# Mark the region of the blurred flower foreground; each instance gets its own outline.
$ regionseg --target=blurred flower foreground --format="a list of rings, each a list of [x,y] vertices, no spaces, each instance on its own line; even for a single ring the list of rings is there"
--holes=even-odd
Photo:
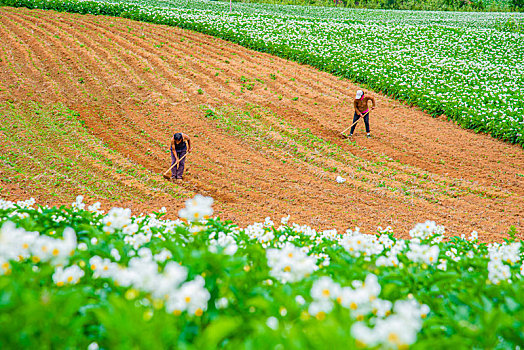
[[[176,220],[165,219],[166,208],[150,214],[133,215],[129,209],[113,208],[106,213],[102,211],[100,203],[86,205],[80,195],[70,207],[38,207],[33,199],[16,203],[0,199],[0,348],[81,348],[92,349],[133,348],[325,348],[332,346],[348,348],[394,349],[439,347],[480,348],[515,348],[524,343],[522,328],[524,320],[522,288],[524,271],[522,244],[515,237],[514,229],[502,243],[480,243],[476,232],[458,237],[446,234],[444,228],[431,221],[416,224],[409,234],[410,239],[397,239],[389,227],[365,235],[357,228],[343,232],[332,230],[320,231],[293,223],[287,215],[276,224],[269,218],[243,228],[213,216],[213,198],[198,195],[186,201]]]

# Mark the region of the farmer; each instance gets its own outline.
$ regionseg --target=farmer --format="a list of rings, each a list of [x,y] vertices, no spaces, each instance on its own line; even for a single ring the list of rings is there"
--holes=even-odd
[[[172,173],[171,180],[174,181],[178,179],[183,179],[183,175],[185,162],[185,154],[191,152],[191,143],[190,138],[188,135],[178,132],[180,133],[175,133],[171,142],[171,148],[170,146],[171,153],[172,165],[178,162],[177,166],[172,167],[171,172]]]
[[[354,103],[354,108],[355,110],[353,122],[354,124],[359,118],[364,117],[364,120],[368,139],[371,136],[370,132],[369,119],[369,110],[368,103],[371,99],[372,105],[371,109],[375,109],[375,100],[372,96],[368,96],[361,90],[356,91],[356,97]],[[350,133],[350,137],[352,136],[355,128],[356,124],[352,126]]]

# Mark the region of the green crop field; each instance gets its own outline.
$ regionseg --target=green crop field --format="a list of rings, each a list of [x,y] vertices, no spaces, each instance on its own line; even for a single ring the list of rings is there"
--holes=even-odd
[[[60,102],[0,101],[1,184],[16,192],[9,199],[0,198],[0,349],[519,349],[524,344],[524,247],[521,238],[522,167],[520,146],[504,144],[498,152],[487,146],[482,154],[494,154],[479,167],[479,137],[468,145],[474,154],[463,163],[450,157],[449,170],[465,166],[467,172],[482,171],[482,177],[460,178],[458,171],[448,176],[447,164],[437,157],[446,148],[432,149],[423,135],[420,148],[403,149],[407,156],[389,156],[386,148],[374,148],[351,140],[351,148],[339,136],[319,136],[308,125],[295,125],[278,113],[245,100],[245,107],[188,101],[202,110],[202,120],[225,132],[207,134],[203,125],[194,137],[196,149],[210,146],[229,157],[235,151],[211,135],[224,135],[244,141],[230,144],[256,150],[237,158],[254,166],[228,169],[226,159],[195,153],[210,162],[194,163],[194,174],[173,186],[160,182],[161,176],[97,138],[80,113]],[[453,13],[278,6],[210,1],[81,1],[81,0],[0,0],[2,5],[117,16],[159,24],[178,26],[220,37],[247,47],[305,63],[418,106],[435,116],[445,115],[464,127],[524,146],[524,13]],[[353,210],[351,206],[364,198],[374,199],[389,190],[393,195],[373,204],[363,200],[367,214],[373,215],[393,204],[411,201],[411,206],[392,206],[392,216],[405,209],[413,228],[401,232],[382,226],[365,234],[358,229],[322,230],[277,216],[244,226],[212,216],[218,210],[212,198],[194,194],[220,187],[229,196],[238,200],[242,191],[258,195],[239,202],[239,215],[246,215],[248,210],[303,198],[279,194],[278,201],[265,202],[274,193],[257,185],[262,181],[282,192],[282,187],[266,175],[278,169],[280,180],[287,177],[295,181],[287,188],[305,193],[317,203],[335,201],[342,211]],[[29,32],[1,30],[15,38],[2,47],[9,51],[15,42],[29,42],[15,49],[21,53],[5,64],[18,74],[16,63],[26,56],[39,55],[46,61],[56,59],[48,51],[30,51],[50,38],[67,41],[55,32],[58,25],[68,26],[82,15],[65,20],[64,13],[30,27],[35,17],[22,14],[24,23],[6,11],[5,17]],[[445,203],[431,209],[466,225],[469,217],[480,231],[484,229],[477,217],[488,217],[488,210],[500,216],[506,231],[485,239],[476,232],[453,237],[444,227],[412,213],[412,208],[440,200]],[[148,198],[155,206],[162,193],[186,203],[168,219],[166,208],[136,216],[129,208],[101,210],[102,204],[93,200]],[[259,77],[236,72],[237,82],[228,92],[240,99],[272,86]],[[42,206],[21,194],[72,195],[75,199],[69,206]],[[234,185],[205,187],[195,180],[203,168],[224,167],[209,176],[210,182],[222,178]],[[431,149],[432,162],[409,164],[417,149]],[[133,134],[119,149],[125,149],[145,135],[140,125],[123,131]],[[160,50],[131,63],[113,60],[113,67],[135,63],[135,72],[153,69],[142,64]],[[110,49],[98,42],[91,44],[110,58],[125,45],[121,42]],[[353,191],[350,194],[325,184],[324,172]],[[160,87],[168,79],[154,74],[145,83],[132,76],[137,90],[158,79]],[[317,184],[314,174],[298,181],[299,173],[288,169],[305,168],[323,175]],[[223,75],[227,85],[230,77],[218,66],[206,67],[204,74]],[[289,79],[271,65],[267,82]],[[175,55],[188,42],[183,36],[168,36],[184,43],[164,51]],[[273,100],[276,105],[301,101],[299,95],[283,99],[281,94]],[[88,74],[63,80],[75,90],[74,82],[84,85]],[[155,42],[135,40],[142,53],[157,45]],[[206,97],[212,90],[192,85],[196,96]],[[261,178],[260,182],[234,182],[234,176]],[[168,159],[160,137],[148,136]],[[86,27],[84,23],[66,34],[73,38]],[[97,129],[121,127],[120,118]],[[45,27],[36,45],[31,40],[40,26]],[[75,49],[92,50],[90,45],[74,41]],[[191,45],[177,63],[193,56]],[[118,30],[126,34],[133,29],[120,22]],[[471,216],[452,216],[455,211],[471,211]],[[136,53],[129,44],[124,55],[131,58]],[[272,163],[290,163],[290,167],[271,168]],[[507,177],[488,170],[497,168],[509,173]],[[136,104],[140,115],[150,104]],[[91,65],[80,66],[79,72],[89,73]],[[16,89],[19,85],[1,84],[2,89]],[[267,167],[268,173],[253,172],[253,168]],[[145,142],[136,152],[151,151]],[[263,152],[262,163],[250,156]],[[446,135],[458,132],[473,136],[456,127]],[[31,176],[31,186],[24,186],[22,180]],[[173,64],[159,58],[162,68]],[[54,48],[67,59],[68,51]],[[330,79],[328,89],[341,81]],[[496,157],[506,153],[510,155],[500,162]],[[419,112],[412,114],[436,121]],[[100,33],[100,41],[112,42]],[[92,118],[111,118],[101,113]],[[76,62],[87,56],[73,56]],[[352,103],[354,91],[347,91]]]
[[[80,196],[71,206],[58,208],[38,207],[33,200],[14,202],[0,200],[0,348],[5,349],[33,348],[142,349],[185,348],[212,349],[219,347],[264,349],[283,348],[369,348],[394,349],[475,348],[506,349],[515,348],[524,342],[522,327],[524,317],[522,244],[509,235],[503,244],[480,244],[476,233],[443,241],[444,228],[429,221],[417,225],[409,232],[410,240],[396,239],[388,227],[371,235],[349,230],[340,234],[333,230],[318,232],[311,227],[288,223],[289,216],[276,223],[268,219],[243,228],[215,219],[204,219],[213,213],[211,198],[199,196],[187,201],[177,220],[164,220],[162,210],[146,216],[132,217],[130,209],[114,208],[107,213],[100,212],[100,204],[87,205]]]
[[[433,115],[445,115],[463,126],[513,143],[524,144],[524,40],[524,13],[477,13],[362,10],[314,7],[280,6],[265,4],[235,4],[231,13],[227,3],[204,1],[112,1],[2,0],[2,4],[87,13],[114,15],[149,22],[174,25],[203,32],[229,40],[248,47],[311,65],[340,76],[348,78],[422,108]]]

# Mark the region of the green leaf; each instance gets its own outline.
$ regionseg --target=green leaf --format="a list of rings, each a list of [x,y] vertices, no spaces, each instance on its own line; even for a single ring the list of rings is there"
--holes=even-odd
[[[207,327],[202,335],[202,339],[198,342],[204,347],[209,348],[216,348],[224,339],[235,331],[243,322],[241,318],[237,317],[224,316],[216,319]]]

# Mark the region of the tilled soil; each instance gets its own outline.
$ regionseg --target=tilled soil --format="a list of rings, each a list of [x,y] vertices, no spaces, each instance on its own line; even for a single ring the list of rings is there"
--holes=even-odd
[[[376,92],[369,92],[376,98],[377,108],[370,113],[373,138],[367,139],[359,122],[353,142],[340,138],[340,132],[352,123],[354,95],[359,86],[313,68],[247,49],[225,41],[191,31],[115,18],[3,7],[0,12],[0,101],[21,102],[61,103],[78,112],[89,131],[119,153],[159,176],[170,166],[168,147],[172,133],[181,131],[191,136],[194,148],[187,161],[188,171],[184,180],[173,185],[187,191],[213,196],[218,216],[244,225],[270,217],[275,221],[290,213],[291,221],[321,229],[360,227],[363,232],[371,232],[379,226],[391,226],[398,236],[405,236],[416,223],[431,219],[442,225],[453,235],[478,231],[482,240],[499,240],[512,224],[521,236],[524,232],[524,153],[522,148],[462,129],[444,117],[434,118],[419,110]],[[205,115],[205,110],[253,111],[264,110],[257,123],[264,126],[265,134],[250,134]],[[106,205],[130,205],[136,210],[149,211],[166,205],[169,216],[174,217],[184,201],[167,195],[119,200],[100,198]],[[21,183],[1,182],[11,200],[30,196],[54,204],[68,203],[73,197],[50,197],[48,193],[32,193]],[[319,142],[310,147],[299,144],[296,134],[305,130]],[[340,185],[334,179],[340,174],[348,180]]]

